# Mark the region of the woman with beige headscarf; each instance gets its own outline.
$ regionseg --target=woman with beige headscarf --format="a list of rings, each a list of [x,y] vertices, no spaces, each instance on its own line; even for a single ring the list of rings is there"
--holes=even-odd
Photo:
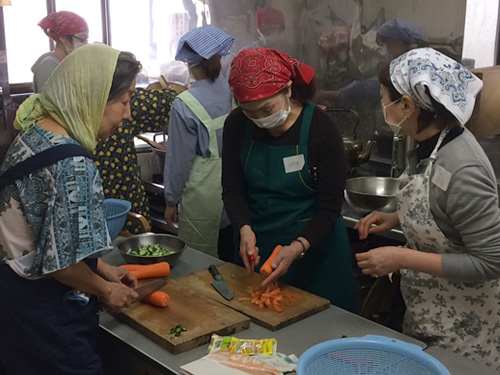
[[[98,298],[112,309],[119,309],[130,304],[137,295],[131,288],[136,286],[137,280],[125,270],[105,264],[98,256],[111,249],[103,203],[104,197],[98,171],[89,153],[95,148],[98,139],[108,137],[130,114],[129,100],[141,64],[129,53],[120,52],[104,45],[90,45],[79,49],[64,59],[47,82],[42,93],[31,96],[19,107],[14,124],[22,130],[13,142],[0,169],[0,294],[5,308],[0,309],[0,362],[9,374],[102,374],[101,362],[94,348],[98,325]]]

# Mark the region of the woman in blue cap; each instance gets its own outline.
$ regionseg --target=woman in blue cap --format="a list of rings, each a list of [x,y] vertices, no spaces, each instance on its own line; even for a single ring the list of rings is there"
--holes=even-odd
[[[230,88],[226,80],[221,74],[221,57],[228,54],[235,39],[213,26],[207,25],[189,31],[179,41],[176,60],[187,62],[191,74],[195,81],[190,88],[177,96],[173,103],[171,111],[164,171],[165,199],[167,204],[165,218],[169,226],[174,228],[174,222],[178,221],[178,235],[191,247],[207,254],[229,260],[218,248],[218,243],[223,244],[228,237],[228,255],[232,249],[232,231],[229,220],[223,209],[221,179],[221,163],[222,130],[225,119],[231,110]],[[179,216],[176,210],[180,203]]]

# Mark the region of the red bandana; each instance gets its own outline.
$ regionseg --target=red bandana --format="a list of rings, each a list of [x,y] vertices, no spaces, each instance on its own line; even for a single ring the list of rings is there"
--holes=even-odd
[[[287,83],[291,80],[293,84],[300,85],[309,84],[313,78],[314,72],[313,68],[282,52],[271,48],[257,47],[253,48],[242,49],[232,60],[229,79],[229,83],[238,102],[244,102],[266,98],[280,91],[285,88]]]
[[[48,36],[55,40],[67,35],[70,35],[82,32],[88,32],[89,29],[86,21],[78,15],[69,11],[60,11],[51,13],[41,20],[38,24],[43,29],[47,36]]]
[[[271,7],[260,7],[255,12],[255,23],[257,28],[261,28],[267,26],[285,26],[285,21],[283,12]]]

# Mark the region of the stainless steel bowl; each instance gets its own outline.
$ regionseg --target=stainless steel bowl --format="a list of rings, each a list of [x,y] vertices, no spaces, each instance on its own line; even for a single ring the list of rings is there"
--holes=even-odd
[[[345,190],[348,203],[355,209],[363,211],[376,211],[392,212],[396,211],[396,194],[399,186],[399,182],[397,178],[385,177],[358,177],[346,181]]]
[[[127,263],[136,264],[148,264],[166,261],[170,264],[170,267],[174,267],[178,261],[186,247],[186,243],[178,237],[172,235],[166,234],[145,233],[128,237],[117,244],[117,249]],[[142,256],[131,254],[128,252],[144,245],[153,245],[157,244],[175,253],[163,256]]]

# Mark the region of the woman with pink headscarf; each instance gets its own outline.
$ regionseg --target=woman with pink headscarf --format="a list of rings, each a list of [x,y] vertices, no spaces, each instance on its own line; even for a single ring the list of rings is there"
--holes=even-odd
[[[69,11],[60,11],[51,13],[42,19],[38,24],[42,28],[46,35],[55,40],[55,47],[53,51],[46,53],[39,57],[31,69],[34,74],[33,80],[35,93],[40,93],[49,77],[63,59],[76,48],[87,44],[89,28],[87,23],[81,16]]]
[[[277,244],[283,245],[271,264],[273,271],[263,282],[264,287],[277,279],[328,299],[336,306],[353,311],[355,304],[349,243],[341,212],[344,184],[347,171],[345,153],[339,128],[325,112],[309,101],[314,94],[313,68],[278,50],[260,47],[241,50],[232,61],[229,82],[239,106],[230,113],[224,125],[222,167],[223,201],[232,224],[239,233],[239,246],[235,253],[238,262],[242,262],[250,273],[267,259]]]

